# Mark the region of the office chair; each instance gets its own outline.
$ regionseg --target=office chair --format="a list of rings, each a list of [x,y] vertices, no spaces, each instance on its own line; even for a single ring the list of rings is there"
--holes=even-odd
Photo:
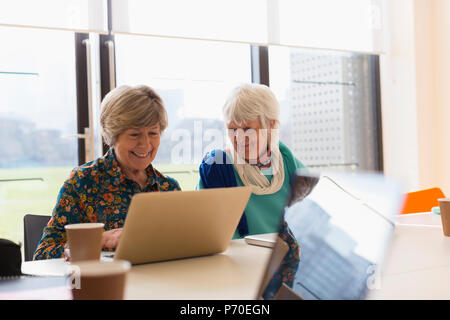
[[[430,212],[432,207],[439,206],[438,198],[445,198],[444,194],[440,188],[435,187],[435,188],[426,189],[408,193],[405,196],[405,200],[403,209],[401,213],[403,214],[425,212]]]
[[[23,217],[24,231],[24,255],[25,261],[29,261],[33,260],[33,256],[39,242],[42,236],[44,227],[46,226],[51,217],[49,216],[28,214]]]

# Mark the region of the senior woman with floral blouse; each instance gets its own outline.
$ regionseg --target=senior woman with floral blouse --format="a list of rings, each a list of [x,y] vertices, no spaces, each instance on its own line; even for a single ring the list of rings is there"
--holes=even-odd
[[[73,169],[69,177],[64,183],[59,193],[52,217],[44,230],[43,235],[34,254],[34,259],[60,258],[65,256],[66,233],[64,228],[66,224],[103,222],[105,230],[102,237],[102,247],[108,249],[114,249],[118,244],[131,199],[135,193],[180,190],[178,182],[172,178],[163,175],[152,166],[160,144],[161,134],[168,125],[167,114],[162,99],[154,90],[146,86],[142,85],[133,87],[127,86],[118,87],[106,95],[102,102],[102,107],[100,119],[103,137],[110,148],[104,156]]]

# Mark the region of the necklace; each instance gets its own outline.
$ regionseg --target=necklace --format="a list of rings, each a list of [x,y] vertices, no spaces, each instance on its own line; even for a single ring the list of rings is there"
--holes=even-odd
[[[271,163],[271,158],[270,156],[267,160],[259,163],[254,164],[250,164],[253,166],[262,167],[266,166]]]
[[[261,162],[254,164],[250,164],[253,166],[255,166],[259,168],[264,167],[270,164],[272,159],[272,155],[269,149],[268,149],[266,153],[268,157],[267,160],[263,161],[259,161]]]

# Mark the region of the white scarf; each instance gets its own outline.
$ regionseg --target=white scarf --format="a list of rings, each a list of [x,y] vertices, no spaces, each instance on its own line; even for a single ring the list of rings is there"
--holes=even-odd
[[[248,164],[234,149],[233,156],[233,164],[242,181],[245,186],[250,186],[252,190],[252,193],[259,195],[264,195],[273,194],[279,191],[283,185],[285,176],[284,171],[283,157],[282,156],[279,149],[279,138],[274,135],[271,138],[270,148],[271,154],[271,166],[269,170],[273,176],[270,183],[263,172],[257,166]]]

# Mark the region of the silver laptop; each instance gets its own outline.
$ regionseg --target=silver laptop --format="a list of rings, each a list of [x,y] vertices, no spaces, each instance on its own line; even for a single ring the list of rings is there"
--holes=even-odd
[[[364,299],[371,286],[376,284],[376,277],[391,239],[395,225],[392,219],[400,212],[403,192],[399,184],[388,180],[381,175],[356,173],[323,173],[316,175],[298,171],[292,179],[290,197],[284,211],[285,220],[300,246],[300,260],[292,288],[284,286],[276,298],[283,299]],[[257,298],[267,298],[268,285],[273,275],[277,271],[288,248],[278,245],[274,249],[259,289]]]
[[[219,188],[193,191],[141,193],[137,194],[132,198],[119,243],[114,255],[114,260],[123,259],[135,264],[154,262],[207,255],[223,252],[227,249],[251,194],[251,189],[247,187],[236,187],[232,188]],[[102,253],[102,260],[112,259],[112,255],[108,253]]]

